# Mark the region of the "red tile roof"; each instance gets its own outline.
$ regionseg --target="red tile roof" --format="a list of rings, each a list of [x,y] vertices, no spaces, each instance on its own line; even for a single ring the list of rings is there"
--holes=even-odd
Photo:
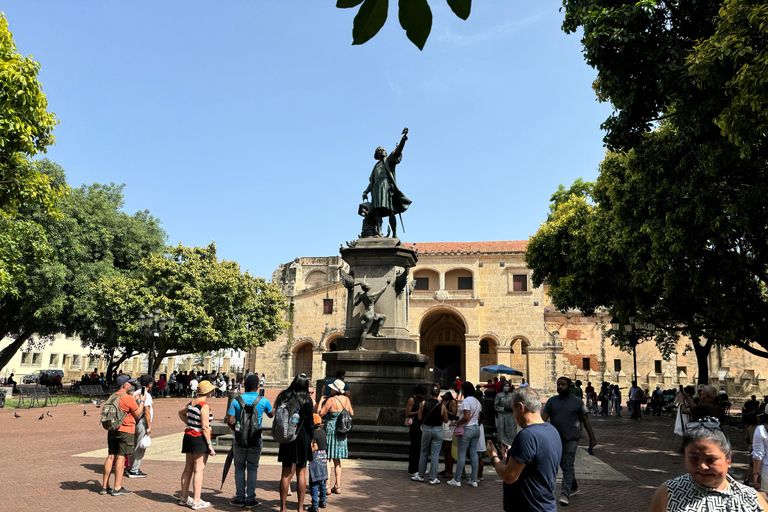
[[[402,243],[406,247],[410,247],[422,254],[447,254],[454,253],[458,254],[481,253],[497,253],[524,252],[527,245],[527,240],[519,240],[517,241],[498,241],[476,242],[445,242],[423,243],[409,244],[411,243]]]

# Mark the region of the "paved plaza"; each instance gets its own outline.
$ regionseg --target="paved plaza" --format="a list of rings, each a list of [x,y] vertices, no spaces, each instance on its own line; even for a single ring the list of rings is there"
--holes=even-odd
[[[91,404],[65,404],[45,409],[0,409],[0,502],[4,511],[15,512],[129,510],[178,511],[179,478],[183,467],[183,456],[180,452],[182,425],[176,413],[187,402],[182,399],[157,399],[151,446],[141,469],[150,475],[144,479],[124,479],[124,486],[134,494],[117,497],[98,495],[106,449],[106,433],[99,424],[100,409]],[[674,418],[645,416],[641,421],[611,417],[591,418],[598,442],[594,457],[586,453],[586,433],[577,457],[576,472],[582,490],[564,510],[581,511],[604,510],[645,511],[654,490],[660,483],[685,471],[682,456],[678,454],[680,438],[672,434]],[[342,495],[329,495],[327,511],[450,511],[501,510],[502,483],[487,464],[483,482],[475,489],[464,485],[460,488],[412,482],[406,474],[406,462],[344,461]],[[203,498],[212,502],[211,510],[242,510],[228,504],[235,491],[233,468],[219,491],[226,450],[211,458],[205,472]],[[257,498],[262,504],[253,510],[279,510],[279,499],[277,490],[280,468],[275,456],[263,456],[260,467]],[[725,427],[735,449],[733,475],[741,476],[748,460],[742,430]],[[217,420],[224,417],[226,399],[212,399],[212,409]],[[288,510],[298,510],[294,483],[294,492]],[[54,416],[38,420],[47,409]],[[275,392],[268,390],[267,397],[274,400]],[[304,504],[310,504],[308,493]],[[21,416],[14,419],[14,410]]]

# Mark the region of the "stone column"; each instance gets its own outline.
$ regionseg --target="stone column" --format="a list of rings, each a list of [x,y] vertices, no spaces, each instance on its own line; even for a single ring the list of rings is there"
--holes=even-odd
[[[186,358],[185,365],[185,369],[187,372],[192,371],[194,362],[194,360],[192,356],[187,356]]]
[[[98,359],[97,364],[97,370],[99,373],[106,372],[106,361],[103,357]]]
[[[137,357],[132,358],[132,365],[131,376],[135,378],[141,374],[141,360],[140,356],[135,356]]]
[[[223,357],[222,368],[222,373],[227,375],[230,371],[230,364],[231,358],[229,357]]]
[[[479,345],[479,335],[475,334],[467,334],[465,337],[465,379],[476,384],[478,383],[480,368]]]
[[[211,356],[206,356],[204,360],[204,364],[203,367],[204,371],[206,374],[210,374],[211,370],[211,366],[212,360]]]
[[[86,372],[90,371],[89,370],[91,359],[89,356],[82,356],[82,363],[81,367],[82,371]]]
[[[176,368],[176,364],[175,357],[170,357],[168,358],[167,359],[167,371],[168,377]]]

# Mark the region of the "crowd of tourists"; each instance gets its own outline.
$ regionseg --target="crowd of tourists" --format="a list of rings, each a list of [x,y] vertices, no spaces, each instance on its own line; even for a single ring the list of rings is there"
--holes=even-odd
[[[597,393],[589,382],[582,391],[581,382],[562,377],[557,380],[557,394],[543,403],[537,392],[527,385],[516,388],[503,377],[480,387],[458,379],[459,389],[442,390],[438,383],[415,387],[404,409],[410,440],[408,471],[411,480],[436,485],[444,477],[448,486],[476,488],[483,479],[484,457],[503,481],[502,509],[556,511],[558,505],[566,507],[580,490],[574,465],[581,434],[586,432],[589,453],[597,443],[589,414],[621,414],[620,403],[594,410],[594,406],[621,391],[617,386],[603,383]],[[234,434],[232,451],[236,492],[229,503],[250,509],[258,505],[256,488],[262,445],[261,428],[264,414],[273,419],[273,438],[279,443],[278,460],[282,466],[278,490],[281,512],[286,511],[294,477],[299,508],[303,511],[307,487],[311,496],[308,511],[317,512],[333,494],[343,494],[342,460],[348,458],[347,434],[354,413],[351,392],[343,371],[325,381],[317,401],[307,375],[300,374],[270,403],[261,389],[265,376],[248,373],[241,382],[239,395],[230,403],[225,419]],[[678,390],[670,400],[668,390],[633,395],[634,382],[628,394],[630,410],[639,414],[657,411],[657,403],[676,405],[687,473],[662,484],[655,493],[649,511],[768,510],[764,494],[768,488],[768,413],[755,396],[744,408],[749,414],[745,437],[750,444],[751,464],[743,483],[727,474],[731,463],[731,446],[718,418],[724,396],[711,386]],[[117,392],[103,404],[101,421],[108,432],[108,456],[103,466],[102,495],[122,496],[131,493],[123,485],[124,478],[146,478],[140,467],[150,440],[154,415],[153,396],[162,391],[149,375],[136,380],[124,374],[116,378]],[[187,458],[181,476],[180,504],[196,510],[212,506],[202,495],[204,471],[209,456],[215,456],[211,427],[214,418],[208,401],[220,391],[215,374],[196,383],[193,397],[177,414],[185,426],[181,449]],[[496,428],[495,439],[486,438],[482,399],[492,399]],[[559,497],[554,496],[559,469],[562,473]],[[634,401],[645,403],[646,411],[636,411]],[[444,453],[444,467],[440,470],[440,452]],[[332,480],[328,468],[328,460],[333,461]]]

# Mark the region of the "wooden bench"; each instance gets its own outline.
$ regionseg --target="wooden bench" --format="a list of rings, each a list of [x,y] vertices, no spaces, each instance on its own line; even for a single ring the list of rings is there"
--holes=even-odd
[[[36,404],[41,407],[45,407],[49,405],[53,406],[57,406],[59,402],[59,397],[51,394],[47,386],[40,386],[34,385],[32,386],[18,386],[17,388],[19,392],[19,400],[17,408],[19,408],[25,405],[25,401],[30,401],[26,408],[32,408]],[[42,398],[44,403],[39,402]]]

